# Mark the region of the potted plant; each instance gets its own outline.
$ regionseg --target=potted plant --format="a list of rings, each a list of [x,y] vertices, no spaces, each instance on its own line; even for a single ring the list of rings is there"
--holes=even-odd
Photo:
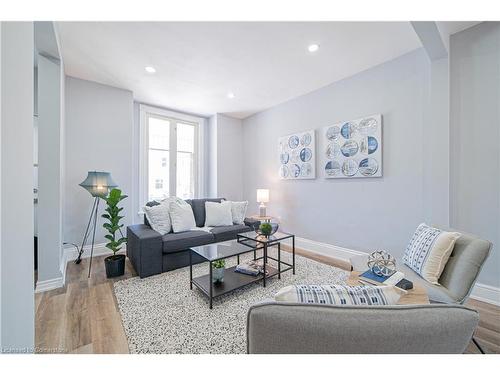
[[[212,274],[212,281],[215,285],[216,284],[222,283],[224,278],[225,260],[217,260],[212,263],[212,269],[213,267]]]
[[[113,255],[104,259],[105,264],[106,274],[108,278],[120,276],[124,274],[125,262],[125,255],[121,254],[117,254],[123,244],[127,242],[126,237],[123,237],[121,230],[124,224],[120,224],[120,220],[124,217],[119,215],[123,208],[118,206],[119,202],[128,197],[122,194],[121,190],[116,188],[111,190],[107,197],[102,198],[107,202],[106,213],[101,216],[108,221],[103,224],[103,226],[109,233],[104,237],[109,241],[105,246],[113,252]]]

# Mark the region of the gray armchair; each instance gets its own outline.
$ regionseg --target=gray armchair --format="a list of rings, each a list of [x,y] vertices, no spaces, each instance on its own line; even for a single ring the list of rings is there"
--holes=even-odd
[[[404,273],[407,279],[418,282],[425,286],[428,292],[430,301],[441,303],[454,303],[463,304],[467,299],[470,294],[480,272],[490,252],[491,246],[490,242],[469,234],[461,232],[461,236],[456,242],[454,248],[439,280],[439,285],[435,285],[428,282],[423,279],[415,272],[403,264],[399,265],[398,269]]]
[[[291,304],[267,302],[250,308],[247,319],[247,352],[253,354],[291,354],[384,353],[388,354],[409,353],[463,353],[471,339],[480,317],[476,311],[460,305],[407,305],[385,306],[346,306]]]

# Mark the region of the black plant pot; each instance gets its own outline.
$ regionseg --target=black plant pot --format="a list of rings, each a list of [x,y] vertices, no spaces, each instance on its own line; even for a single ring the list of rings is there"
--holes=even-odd
[[[121,254],[119,255],[113,255],[106,258],[104,260],[107,278],[111,278],[120,276],[124,275],[125,261],[125,255]]]

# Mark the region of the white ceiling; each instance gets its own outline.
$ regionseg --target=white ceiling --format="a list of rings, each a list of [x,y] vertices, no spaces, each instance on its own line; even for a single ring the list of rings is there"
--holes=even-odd
[[[408,22],[196,22],[57,22],[64,64],[68,75],[126,89],[133,91],[135,100],[142,102],[206,116],[216,113],[224,113],[237,118],[242,118],[352,75],[421,47],[419,39]],[[306,47],[312,42],[321,44],[320,50],[312,55]],[[451,24],[441,28],[450,33],[461,26]],[[151,75],[144,71],[145,66],[154,66],[158,73]],[[234,100],[227,97],[228,91],[235,94]]]

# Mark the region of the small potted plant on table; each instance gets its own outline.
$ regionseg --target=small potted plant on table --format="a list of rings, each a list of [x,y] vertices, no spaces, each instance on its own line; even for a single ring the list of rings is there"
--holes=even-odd
[[[212,282],[215,284],[219,284],[223,282],[224,276],[225,264],[225,260],[217,260],[212,263]]]
[[[128,197],[122,194],[121,190],[116,188],[111,190],[107,197],[103,198],[107,202],[106,213],[101,216],[108,220],[102,226],[110,233],[104,236],[109,241],[105,246],[113,252],[113,255],[104,259],[107,278],[120,276],[124,274],[125,262],[125,255],[121,254],[117,254],[123,244],[127,242],[127,238],[122,236],[121,229],[124,224],[120,224],[120,220],[124,217],[119,215],[123,208],[118,206],[119,202]]]

